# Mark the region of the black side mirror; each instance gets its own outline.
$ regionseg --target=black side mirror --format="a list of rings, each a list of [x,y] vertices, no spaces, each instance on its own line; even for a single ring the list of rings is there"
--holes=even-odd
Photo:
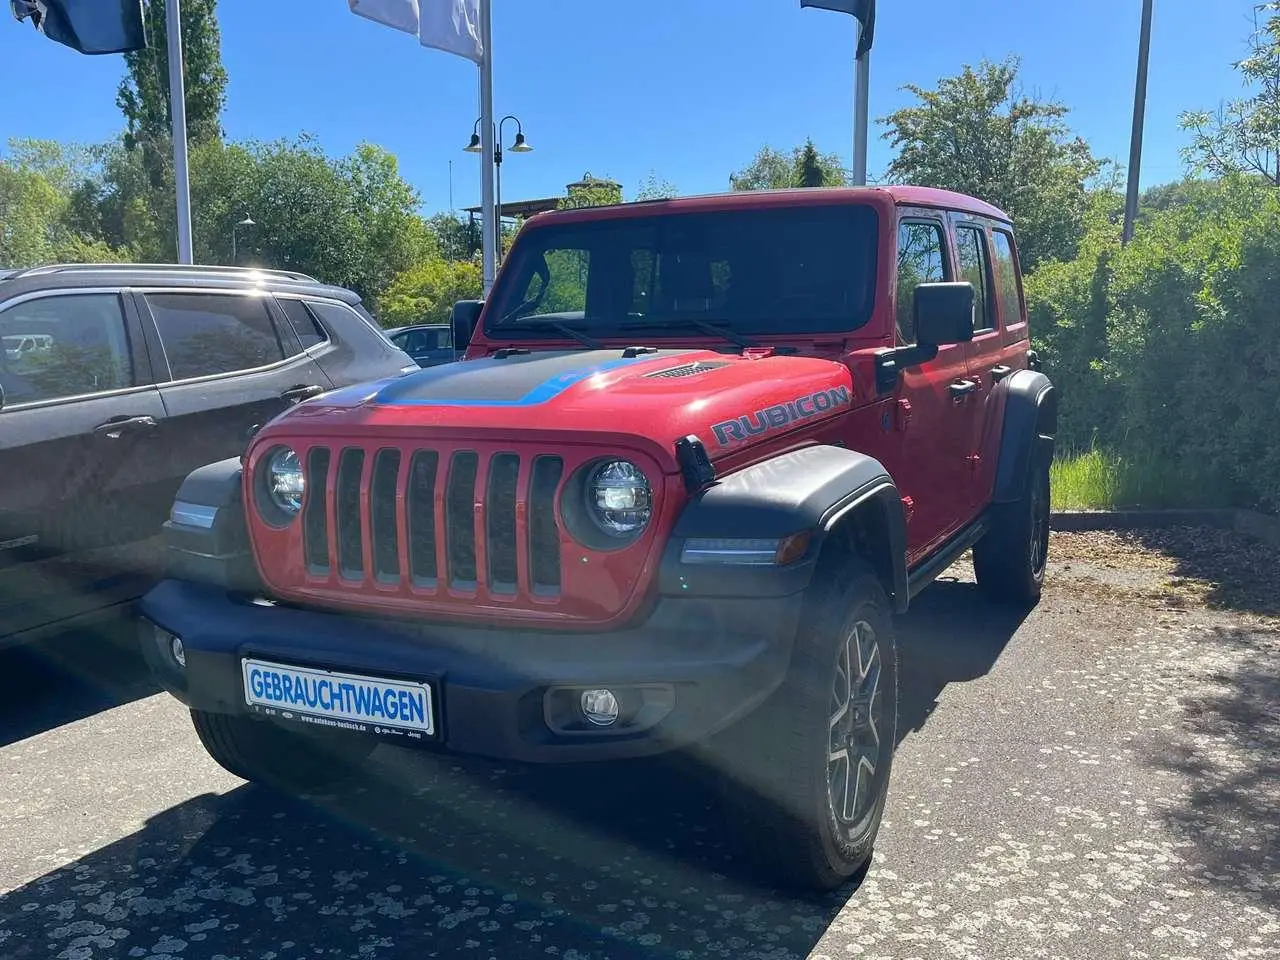
[[[913,296],[917,344],[927,347],[935,347],[972,341],[974,330],[974,289],[970,281],[917,284]]]
[[[452,331],[453,349],[456,354],[460,354],[466,350],[476,326],[483,306],[483,300],[462,300],[456,302],[451,311],[450,323]]]

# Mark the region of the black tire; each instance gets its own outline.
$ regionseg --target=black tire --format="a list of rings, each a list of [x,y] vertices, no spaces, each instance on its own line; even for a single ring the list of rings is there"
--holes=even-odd
[[[743,851],[769,882],[811,890],[831,890],[861,873],[869,865],[883,812],[895,745],[897,721],[897,655],[892,611],[884,590],[870,565],[860,558],[846,556],[822,565],[809,591],[787,679],[767,702],[718,738],[712,754],[718,769],[722,803]],[[833,726],[842,681],[847,695],[863,695],[863,710],[850,710]],[[873,769],[868,777],[857,763],[858,781],[848,780],[855,738]],[[859,786],[858,802],[837,814],[836,804],[849,800],[845,788]],[[842,782],[840,760],[831,760],[833,738],[844,752]]]
[[[235,776],[262,785],[291,792],[295,789],[314,790],[337,784],[348,778],[359,763],[369,756],[375,745],[372,741],[342,732],[323,738],[300,732],[294,733],[267,721],[244,716],[208,712],[192,709],[190,713],[198,736],[209,755],[220,765]]]
[[[1048,457],[1039,456],[1033,464],[1022,495],[1017,501],[999,506],[994,514],[992,527],[973,547],[973,561],[976,580],[980,588],[993,601],[1026,608],[1034,607],[1041,597],[1047,562],[1049,543],[1050,491],[1050,465]]]

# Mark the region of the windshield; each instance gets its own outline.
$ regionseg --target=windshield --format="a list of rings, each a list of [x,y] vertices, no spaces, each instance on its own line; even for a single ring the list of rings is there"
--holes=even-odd
[[[553,327],[532,322],[536,317],[573,321],[575,327],[596,336],[622,336],[631,329],[686,325],[693,335],[695,322],[710,322],[745,335],[850,332],[869,320],[875,292],[877,214],[872,207],[862,204],[730,210],[569,223],[532,230],[516,245],[486,313],[485,334],[501,338],[503,327],[519,326],[521,335],[564,336]]]

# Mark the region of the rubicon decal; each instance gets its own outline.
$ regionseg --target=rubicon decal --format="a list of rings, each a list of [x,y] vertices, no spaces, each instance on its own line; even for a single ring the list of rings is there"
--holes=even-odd
[[[779,429],[840,407],[849,405],[851,398],[849,387],[840,386],[817,392],[789,401],[771,406],[743,416],[714,424],[712,430],[719,445],[726,446],[734,442],[743,441],[771,430]]]

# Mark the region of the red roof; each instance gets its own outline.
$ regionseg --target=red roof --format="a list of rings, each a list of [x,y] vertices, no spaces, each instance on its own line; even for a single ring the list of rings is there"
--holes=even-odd
[[[814,188],[797,188],[755,191],[735,191],[713,194],[631,202],[607,206],[587,207],[541,214],[534,218],[539,221],[564,218],[573,220],[606,219],[636,215],[637,208],[653,208],[655,212],[666,210],[673,212],[751,207],[865,202],[869,201],[879,206],[894,204],[945,208],[1011,222],[1008,215],[996,207],[976,198],[948,190],[906,185],[886,186]]]

